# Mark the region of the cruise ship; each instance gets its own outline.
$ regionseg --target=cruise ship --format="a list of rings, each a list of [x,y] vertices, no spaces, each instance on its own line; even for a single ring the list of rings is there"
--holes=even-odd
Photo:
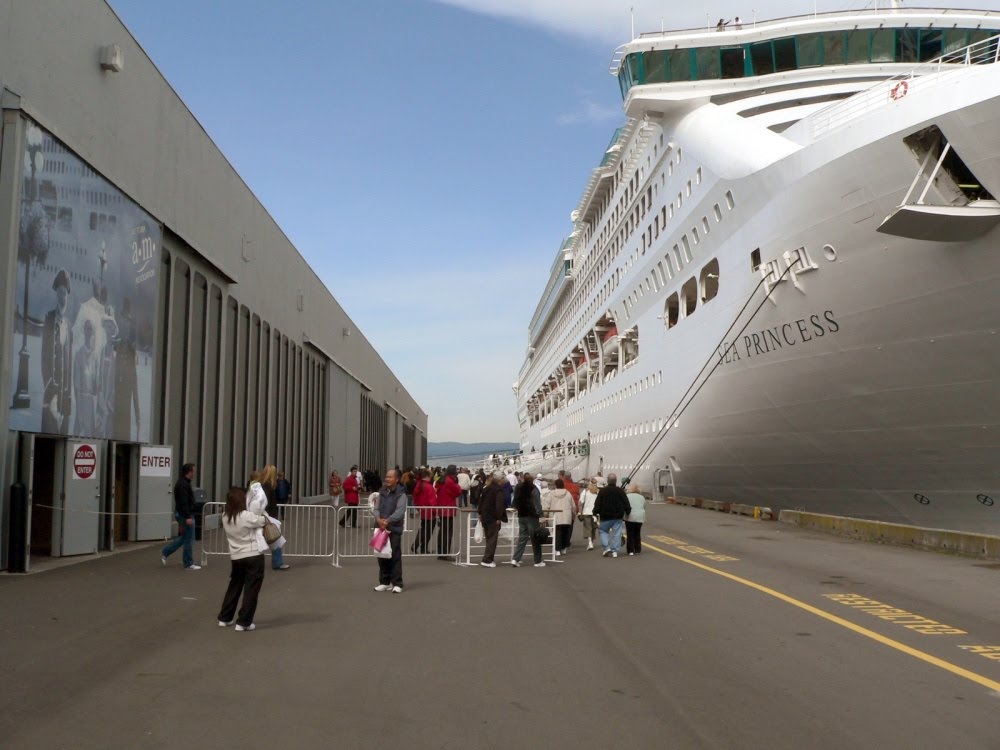
[[[826,13],[702,29],[642,34],[616,50],[610,64],[623,98],[626,123],[616,131],[571,215],[572,228],[556,253],[546,287],[530,322],[526,357],[515,384],[523,468],[545,472],[569,468],[577,476],[616,472],[654,495],[688,496],[1000,535],[1000,203],[1000,12],[902,7],[884,9]]]

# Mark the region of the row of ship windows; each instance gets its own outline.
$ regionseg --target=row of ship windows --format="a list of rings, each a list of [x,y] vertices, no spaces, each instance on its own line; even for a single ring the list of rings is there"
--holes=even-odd
[[[656,433],[662,429],[664,421],[661,417],[659,419],[644,421],[600,433],[595,437],[591,437],[591,442],[598,444],[627,438]]]
[[[595,414],[630,397],[655,386],[662,383],[662,370],[654,375],[652,374],[641,379],[632,385],[602,399],[590,407],[590,413]]]
[[[752,43],[697,48],[635,52],[626,57],[619,72],[620,89],[624,99],[632,86],[650,84],[750,77],[807,68],[836,65],[928,62],[999,34],[997,30],[971,29],[950,29],[880,28],[844,30],[807,34]]]

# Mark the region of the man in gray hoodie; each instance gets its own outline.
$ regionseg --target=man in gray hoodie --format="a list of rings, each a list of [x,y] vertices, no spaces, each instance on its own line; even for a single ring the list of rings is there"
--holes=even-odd
[[[389,543],[391,547],[391,558],[378,558],[379,572],[379,585],[375,586],[375,591],[389,591],[402,594],[403,588],[401,550],[401,537],[403,530],[407,501],[404,487],[400,482],[400,470],[393,468],[386,472],[383,486],[379,493],[376,516],[378,527],[389,531]]]

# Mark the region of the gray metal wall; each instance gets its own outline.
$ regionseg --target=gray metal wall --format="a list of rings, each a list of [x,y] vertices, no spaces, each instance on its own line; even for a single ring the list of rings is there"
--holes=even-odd
[[[218,494],[230,483],[243,483],[250,468],[272,461],[285,469],[299,494],[322,493],[328,472],[370,458],[379,470],[400,462],[413,449],[417,463],[424,461],[427,417],[263,207],[104,0],[35,0],[0,4],[0,27],[5,30],[0,59],[4,127],[0,158],[0,487],[3,491],[2,512],[6,519],[7,488],[15,476],[16,433],[8,432],[20,163],[23,150],[19,113],[30,116],[156,218],[164,228],[157,376],[154,386],[153,438],[174,445],[177,459],[200,463],[202,484]],[[122,72],[103,72],[99,65],[100,49],[113,43],[125,52]],[[389,411],[414,430],[408,446],[386,422]]]

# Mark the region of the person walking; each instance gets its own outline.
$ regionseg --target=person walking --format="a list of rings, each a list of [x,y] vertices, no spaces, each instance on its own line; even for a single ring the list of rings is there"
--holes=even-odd
[[[542,544],[538,541],[536,533],[540,526],[543,511],[539,492],[530,473],[525,472],[521,481],[514,490],[513,506],[518,514],[519,535],[511,562],[512,567],[519,567],[527,542],[531,541],[535,567],[545,567],[542,557]]]
[[[348,475],[344,478],[342,483],[344,504],[349,507],[341,521],[340,525],[345,526],[345,521],[352,527],[357,527],[357,508],[359,504],[359,492],[361,484],[358,470],[356,465],[351,467]]]
[[[646,510],[646,499],[639,491],[637,484],[633,483],[629,486],[627,496],[630,507],[630,511],[625,520],[626,532],[626,549],[630,557],[641,553],[641,528],[645,520]]]
[[[405,489],[400,482],[401,472],[396,469],[389,469],[386,474],[383,486],[378,494],[378,500],[376,510],[376,520],[378,527],[389,531],[389,543],[391,547],[391,558],[377,558],[379,570],[379,584],[375,587],[375,591],[390,591],[394,593],[403,593],[401,538],[404,526],[404,520],[407,507]]]
[[[617,475],[613,473],[608,475],[606,486],[600,490],[595,501],[594,514],[600,518],[599,534],[603,550],[602,557],[610,554],[613,558],[617,558],[621,543],[621,537],[624,523],[623,519],[630,513],[631,509],[627,495],[617,484]]]
[[[555,527],[555,546],[557,555],[565,555],[568,550],[570,533],[574,517],[574,507],[571,494],[565,488],[564,479],[555,479],[554,488],[546,493],[542,504],[544,510],[554,512],[553,516]]]
[[[247,494],[238,487],[231,487],[228,492],[222,524],[225,531],[231,559],[231,572],[228,586],[218,616],[218,626],[223,627],[236,623],[235,631],[251,631],[255,629],[254,617],[265,572],[263,549],[258,546],[257,532],[266,524],[267,516],[247,510]],[[237,607],[242,592],[243,604],[237,616]]]
[[[267,499],[266,512],[270,519],[281,525],[281,513],[276,495],[277,481],[277,471],[275,465],[266,465],[260,473],[260,485]],[[274,571],[285,571],[291,567],[283,561],[283,548],[285,541],[283,535],[278,541],[272,545],[272,553],[271,566]]]
[[[185,463],[182,467],[180,477],[174,487],[175,517],[178,523],[179,535],[161,550],[161,563],[166,566],[168,557],[183,545],[183,569],[195,571],[200,570],[201,566],[195,564],[193,557],[193,544],[195,533],[195,520],[194,515],[195,501],[192,484],[196,471],[196,465],[192,463]]]
[[[496,564],[494,559],[500,530],[502,523],[506,521],[506,509],[504,505],[504,498],[501,486],[505,481],[503,473],[499,470],[494,472],[486,482],[479,497],[479,501],[476,507],[479,520],[485,536],[485,549],[480,565],[484,567],[495,568]]]
[[[592,550],[594,547],[594,541],[596,537],[597,525],[594,514],[594,506],[599,490],[595,481],[591,480],[585,489],[581,492],[580,499],[580,513],[579,517],[583,525],[587,538],[587,550]]]
[[[415,506],[419,508],[421,523],[412,550],[416,554],[427,554],[430,540],[437,521],[434,509],[437,503],[437,495],[431,480],[432,476],[430,470],[425,469],[415,484],[413,494]]]
[[[452,559],[450,551],[453,533],[454,517],[457,513],[458,499],[462,493],[456,477],[457,470],[455,465],[449,465],[442,481],[437,486],[437,513],[439,518],[438,543],[437,542],[438,559],[448,561]]]

